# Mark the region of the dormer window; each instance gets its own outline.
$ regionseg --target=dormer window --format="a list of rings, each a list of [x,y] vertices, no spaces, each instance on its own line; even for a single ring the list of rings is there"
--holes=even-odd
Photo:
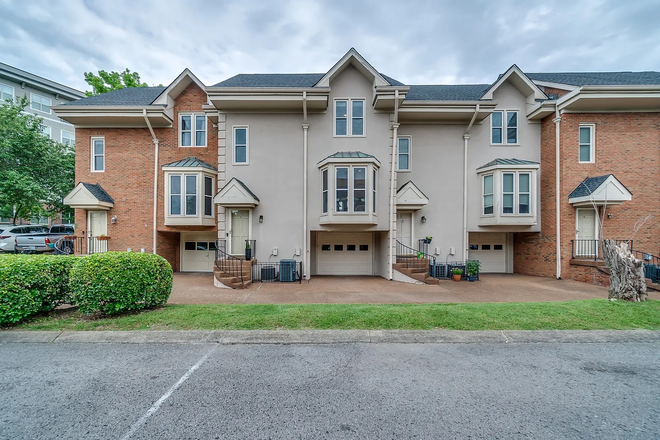
[[[359,137],[364,136],[365,130],[365,99],[336,99],[334,108],[335,112],[334,136],[349,137],[354,136]]]

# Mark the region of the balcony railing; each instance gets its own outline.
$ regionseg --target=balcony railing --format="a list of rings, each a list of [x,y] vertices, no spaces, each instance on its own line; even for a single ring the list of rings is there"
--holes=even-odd
[[[111,237],[87,237],[87,239],[82,236],[64,236],[57,240],[54,245],[54,251],[56,255],[83,254],[91,254],[108,252],[108,243]],[[87,246],[85,250],[85,242]]]
[[[588,259],[596,261],[602,258],[601,246],[602,244],[600,240],[592,239],[578,239],[574,240],[571,240],[572,259]],[[632,253],[633,247],[633,240],[624,240],[618,239],[614,241],[617,245],[621,243],[628,243],[629,249]]]

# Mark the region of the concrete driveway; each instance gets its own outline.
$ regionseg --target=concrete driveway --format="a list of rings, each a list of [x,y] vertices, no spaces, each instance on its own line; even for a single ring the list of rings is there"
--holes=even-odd
[[[486,274],[481,276],[481,280],[471,283],[466,281],[456,282],[449,280],[443,281],[438,285],[415,285],[391,281],[378,277],[346,277],[314,276],[309,282],[297,283],[257,283],[244,290],[219,289],[213,286],[213,275],[206,273],[175,273],[174,278],[174,285],[169,304],[238,304],[242,303],[263,304],[283,303],[288,304],[315,303],[445,303],[474,302],[520,302],[559,301],[602,298],[607,298],[607,288],[569,280],[560,280],[515,274]],[[650,291],[650,299],[660,299],[660,294]]]

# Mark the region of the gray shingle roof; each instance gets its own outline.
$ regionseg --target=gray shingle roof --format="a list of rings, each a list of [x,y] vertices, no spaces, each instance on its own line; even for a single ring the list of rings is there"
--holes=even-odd
[[[198,158],[193,156],[187,157],[177,161],[163,165],[163,167],[175,167],[179,168],[188,167],[192,168],[193,167],[200,167],[209,169],[217,171],[217,168]]]
[[[551,82],[578,86],[591,85],[660,85],[660,72],[649,71],[643,72],[581,72],[559,73],[527,73],[527,76],[534,81],[538,81]]]
[[[299,73],[297,74],[239,74],[226,80],[216,84],[212,87],[244,87],[248,88],[257,87],[302,87],[313,87],[326,73]],[[392,85],[402,86],[402,83],[385,75],[380,74]]]
[[[489,84],[476,84],[474,85],[411,85],[410,90],[407,94],[405,100],[409,101],[414,100],[451,101],[472,100],[479,100],[490,86]]]
[[[249,188],[245,183],[238,179],[234,177],[224,186],[218,191],[218,193],[222,192],[226,187],[230,185],[232,181],[235,181],[245,189],[256,201],[260,201],[260,200]]]
[[[481,169],[499,165],[505,166],[510,165],[539,165],[539,162],[517,159],[514,158],[510,159],[506,159],[498,158],[476,169]]]
[[[111,203],[115,204],[113,198],[98,184],[93,184],[89,183],[81,182],[84,187],[101,202]]]
[[[106,106],[144,106],[149,105],[164,91],[166,87],[136,87],[134,88],[125,88],[73,101],[63,104],[77,106],[83,105]]]
[[[329,156],[322,160],[324,160],[330,158],[374,158],[374,156],[358,151],[348,151],[346,152],[338,152]]]
[[[593,177],[589,177],[584,180],[569,194],[569,199],[573,198],[589,196],[591,194],[607,180],[613,174],[608,174],[601,176]]]

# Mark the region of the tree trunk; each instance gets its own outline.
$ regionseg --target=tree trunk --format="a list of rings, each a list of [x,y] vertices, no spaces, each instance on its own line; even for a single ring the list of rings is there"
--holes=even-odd
[[[607,239],[603,241],[603,257],[610,271],[610,278],[609,299],[619,299],[636,302],[647,300],[647,291],[645,278],[643,261],[636,258],[633,255],[628,249],[628,243],[622,243],[617,246],[613,240]]]

